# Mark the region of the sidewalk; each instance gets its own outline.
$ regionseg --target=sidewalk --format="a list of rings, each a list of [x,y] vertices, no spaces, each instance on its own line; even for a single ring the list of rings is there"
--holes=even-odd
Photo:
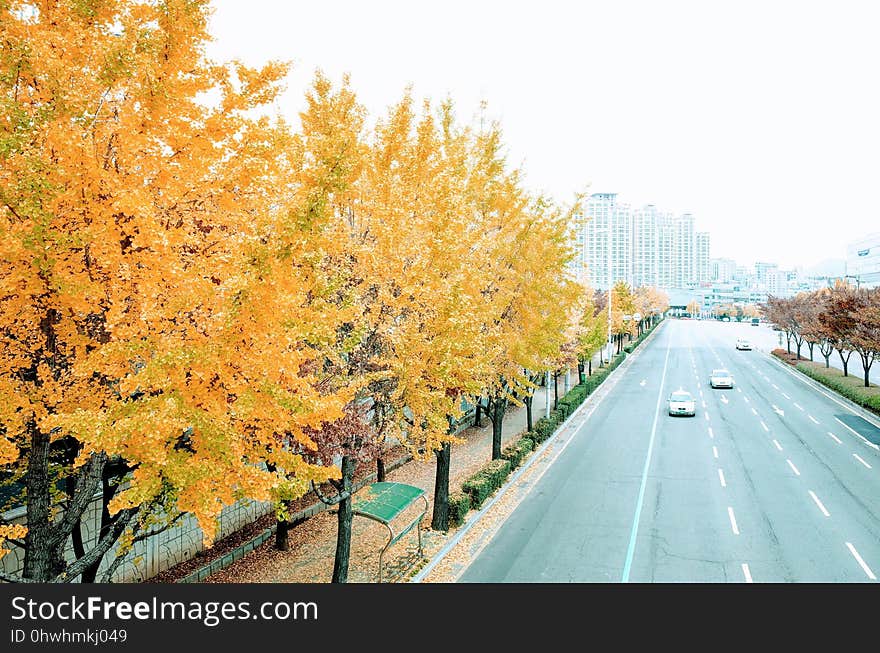
[[[289,550],[282,551],[275,550],[273,537],[243,558],[207,578],[207,583],[274,582],[294,583],[331,582],[335,551],[337,518],[334,511],[323,511],[289,531]],[[387,541],[388,531],[382,524],[356,516],[353,520],[349,575],[349,582],[373,583],[377,580],[379,552]],[[463,481],[491,459],[492,427],[487,417],[483,416],[481,428],[471,427],[459,434],[466,441],[451,448],[450,492],[457,491]],[[426,462],[412,461],[389,473],[386,480],[410,484],[425,489],[429,504],[428,511],[422,521],[422,539],[424,555],[429,558],[442,548],[451,534],[430,530],[436,462],[433,458]],[[389,548],[384,557],[383,581],[392,582],[403,580],[418,561],[416,533],[414,529]],[[526,407],[510,406],[505,416],[502,433],[503,447],[519,438],[526,429]],[[534,393],[533,406],[533,421],[545,415],[545,387],[538,387]],[[559,398],[565,394],[564,374],[558,380]],[[570,374],[571,388],[578,382],[576,366]],[[552,410],[553,390],[552,383],[549,389]],[[598,355],[593,362],[593,371],[597,368]],[[405,524],[406,514],[399,517]]]

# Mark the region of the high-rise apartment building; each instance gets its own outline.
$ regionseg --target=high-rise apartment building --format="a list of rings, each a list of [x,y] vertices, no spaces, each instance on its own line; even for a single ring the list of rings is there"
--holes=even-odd
[[[585,210],[586,220],[583,229],[583,255],[587,270],[587,277],[593,288],[603,290],[609,288],[609,272],[611,284],[621,280],[633,284],[633,237],[632,214],[629,204],[618,203],[616,193],[594,193],[588,199]],[[610,253],[611,269],[609,270],[609,251]]]
[[[711,259],[711,274],[710,281],[714,281],[722,283],[728,283],[736,279],[737,273],[737,267],[736,263],[733,259],[725,258],[718,258],[716,259]]]
[[[710,239],[708,232],[694,232],[694,217],[690,214],[677,215],[660,211],[653,204],[632,210],[628,204],[618,202],[617,193],[594,193],[587,199],[584,215],[579,217],[573,238],[582,264],[586,269],[586,280],[595,289],[607,289],[609,281],[609,247],[611,256],[611,283],[623,280],[634,286],[646,285],[670,288],[683,288],[691,284],[711,281],[712,274],[709,257]]]
[[[711,281],[710,254],[710,234],[707,232],[696,232],[695,237],[695,266],[694,279],[699,283],[706,283]]]

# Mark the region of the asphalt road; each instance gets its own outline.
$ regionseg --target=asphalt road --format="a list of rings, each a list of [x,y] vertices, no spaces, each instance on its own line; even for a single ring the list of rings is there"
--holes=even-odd
[[[873,582],[880,567],[880,429],[805,382],[760,351],[736,351],[735,337],[750,334],[748,325],[670,320],[631,362],[619,382],[461,576],[459,582]],[[689,389],[698,399],[696,417],[671,417],[666,414],[665,399],[674,388]],[[715,367],[727,367],[736,379],[735,389],[710,389],[707,377]]]

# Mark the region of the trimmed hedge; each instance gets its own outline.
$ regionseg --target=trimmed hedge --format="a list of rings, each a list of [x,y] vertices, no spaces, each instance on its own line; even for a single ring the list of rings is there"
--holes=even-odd
[[[509,461],[502,458],[490,461],[481,471],[490,479],[492,491],[496,490],[502,486],[510,472],[511,466]]]
[[[461,488],[463,492],[470,495],[471,507],[475,509],[479,508],[492,491],[491,480],[481,471],[468,478],[462,485]]]
[[[459,527],[464,521],[465,517],[471,506],[471,496],[464,492],[451,493],[448,500],[449,504],[449,511],[448,516],[450,527]]]
[[[502,458],[510,462],[510,470],[516,469],[520,465],[522,461],[534,448],[534,441],[528,437],[522,437],[502,450]]]
[[[462,487],[462,491],[470,495],[471,507],[478,509],[490,494],[503,485],[511,469],[510,461],[502,458],[488,463],[478,472],[466,480]]]
[[[796,369],[857,404],[880,415],[880,394],[870,394],[865,392],[866,388],[855,387],[833,376],[828,376],[816,370],[810,366],[801,363],[796,365]]]

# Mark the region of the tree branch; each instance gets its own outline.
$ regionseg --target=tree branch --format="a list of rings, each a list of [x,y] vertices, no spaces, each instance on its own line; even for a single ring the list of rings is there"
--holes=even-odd
[[[101,480],[107,457],[104,452],[97,454],[92,454],[88,462],[78,477],[72,498],[68,504],[63,517],[56,527],[51,537],[52,545],[57,545],[64,541],[70,534],[94,495]]]
[[[329,506],[335,505],[347,499],[351,496],[351,492],[349,491],[338,493],[336,497],[331,499],[323,495],[314,481],[311,481],[312,489],[321,502]]]
[[[9,583],[29,583],[38,582],[28,579],[8,573],[9,572],[0,571],[0,580]]]
[[[137,514],[139,508],[130,508],[121,511],[117,520],[106,535],[84,556],[73,563],[63,572],[54,578],[52,582],[62,583],[71,582],[96,561],[116,542],[133,517]]]

